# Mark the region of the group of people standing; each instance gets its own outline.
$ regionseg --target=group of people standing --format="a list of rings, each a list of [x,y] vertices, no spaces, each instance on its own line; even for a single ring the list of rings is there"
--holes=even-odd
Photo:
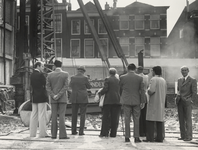
[[[44,67],[44,63],[40,61],[36,62],[34,66],[35,68],[31,76],[30,82],[32,89],[32,111],[30,121],[30,137],[36,137],[37,127],[39,123],[39,137],[50,137],[47,131],[46,110],[48,100],[51,105],[52,116],[51,129],[51,139],[57,139],[58,127],[59,129],[59,139],[69,139],[66,132],[65,123],[65,114],[67,105],[68,97],[67,92],[71,87],[72,92],[70,96],[70,101],[72,104],[72,134],[75,135],[79,132],[76,131],[77,125],[77,121],[78,111],[80,108],[80,125],[79,136],[84,135],[85,118],[88,101],[88,96],[87,89],[90,89],[91,87],[87,77],[84,74],[86,70],[83,66],[77,68],[77,74],[71,77],[70,83],[69,80],[69,74],[61,69],[62,65],[62,62],[58,60],[55,60],[54,65],[54,70],[47,75],[47,79],[44,75],[43,72]],[[59,121],[57,120],[59,116]]]
[[[128,72],[126,74],[122,75],[118,79],[116,76],[116,68],[109,68],[109,76],[105,80],[103,89],[99,92],[99,96],[105,94],[104,103],[102,113],[103,114],[102,121],[102,126],[101,130],[100,137],[104,136],[107,137],[110,131],[110,137],[115,137],[116,135],[118,125],[119,121],[120,110],[122,109],[124,113],[125,142],[130,142],[131,132],[130,124],[131,120],[131,114],[133,119],[134,125],[134,132],[133,136],[134,138],[134,142],[141,142],[140,138],[140,131],[144,130],[144,135],[146,135],[146,141],[154,142],[154,133],[155,123],[157,126],[157,136],[156,141],[163,142],[163,119],[165,103],[166,92],[167,88],[166,86],[166,82],[161,76],[162,71],[160,66],[153,67],[152,71],[153,75],[150,81],[150,83],[148,86],[148,77],[143,74],[143,67],[136,68],[135,64],[129,64],[127,68]],[[141,114],[143,119],[143,128],[140,129],[140,118]],[[147,106],[147,109],[143,109]],[[150,130],[146,130],[147,127]]]
[[[109,68],[109,76],[105,79],[104,86],[99,93],[100,96],[105,94],[104,103],[102,111],[103,116],[102,119],[102,126],[100,134],[100,137],[108,137],[110,131],[110,137],[115,137],[119,121],[119,116],[122,109],[124,113],[125,142],[130,142],[131,132],[130,123],[132,114],[134,125],[134,131],[133,135],[134,139],[134,142],[142,142],[139,137],[146,136],[146,140],[142,140],[145,142],[163,142],[165,135],[164,121],[165,109],[165,105],[167,90],[167,84],[165,80],[162,76],[162,68],[159,66],[154,66],[151,70],[151,76],[145,75],[143,73],[143,67],[139,66],[136,68],[135,64],[129,64],[127,68],[127,74],[122,75],[118,78],[116,75],[116,68]],[[192,103],[196,100],[197,92],[197,81],[193,78],[188,75],[190,69],[186,66],[181,66],[181,73],[183,77],[178,79],[178,90],[176,98],[176,104],[178,109],[178,113],[180,128],[181,137],[177,139],[180,140],[188,141],[192,140]]]
[[[131,132],[130,124],[132,115],[134,126],[134,142],[141,142],[140,136],[146,136],[145,142],[163,142],[165,136],[164,129],[164,113],[167,88],[166,80],[162,76],[162,68],[158,66],[153,67],[151,71],[152,76],[149,80],[149,77],[143,74],[143,67],[139,66],[137,69],[134,63],[127,65],[127,73],[120,76],[117,75],[117,71],[114,67],[109,69],[109,76],[105,78],[104,85],[98,96],[105,95],[102,111],[102,125],[99,137],[116,137],[121,109],[124,113],[125,142],[130,142]],[[46,129],[46,104],[48,101],[48,97],[51,104],[52,115],[51,136],[52,139],[57,138],[58,125],[59,127],[59,139],[69,139],[66,132],[65,125],[65,114],[68,97],[66,91],[70,88],[72,91],[70,97],[70,101],[72,105],[72,126],[71,131],[72,135],[80,134],[80,136],[84,135],[85,119],[86,111],[88,103],[88,94],[87,89],[90,89],[91,87],[88,77],[83,74],[86,72],[85,67],[81,66],[77,68],[77,74],[71,77],[69,82],[69,74],[61,69],[62,65],[62,61],[56,60],[54,63],[55,70],[48,74],[46,79],[43,73],[44,64],[40,61],[35,63],[35,69],[31,76],[32,96],[32,110],[30,122],[30,136],[35,138],[38,122],[39,124],[39,137],[47,137],[49,136]],[[187,75],[189,71],[188,67],[182,67],[181,72],[186,81],[184,83],[182,79],[178,79],[178,87],[177,102],[181,135],[181,139],[188,141],[188,140],[192,140],[192,121],[191,117],[192,113],[191,103],[197,92],[197,84],[196,80]],[[80,123],[79,134],[77,131],[77,123],[78,111],[80,108]],[[57,117],[59,117],[59,126],[57,122]]]

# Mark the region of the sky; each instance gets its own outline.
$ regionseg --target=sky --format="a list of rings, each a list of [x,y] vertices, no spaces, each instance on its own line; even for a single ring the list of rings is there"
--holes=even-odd
[[[174,26],[176,22],[182,11],[186,5],[186,0],[117,0],[117,7],[124,7],[136,1],[147,4],[155,6],[169,6],[169,9],[167,11],[167,34],[168,36],[170,32]],[[111,8],[113,5],[113,0],[99,0],[99,2],[103,10],[106,3],[107,2],[110,6]],[[77,0],[67,0],[68,3],[70,1],[72,5],[72,10],[75,10],[79,8],[79,5]],[[82,0],[84,4],[85,4],[90,1],[94,3],[93,0]],[[190,4],[196,0],[188,0]],[[63,0],[58,0],[61,1]]]

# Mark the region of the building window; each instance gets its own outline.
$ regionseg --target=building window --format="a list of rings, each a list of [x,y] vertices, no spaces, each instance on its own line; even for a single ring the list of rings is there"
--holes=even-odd
[[[129,38],[127,37],[120,37],[119,39],[120,45],[126,57],[127,55],[129,58],[130,53],[129,52]]]
[[[160,15],[151,15],[150,18],[150,28],[153,29],[160,29]]]
[[[85,58],[93,58],[94,56],[94,43],[93,39],[85,39],[84,43],[85,47],[84,50]]]
[[[56,56],[58,57],[62,57],[62,39],[60,38],[56,38]]]
[[[51,40],[51,49],[55,51],[53,52],[55,52],[57,57],[62,57],[62,39],[60,38],[56,38],[56,40],[55,42],[53,37]],[[53,54],[51,52],[50,51],[49,55]],[[55,50],[54,45],[56,45],[56,49]]]
[[[70,43],[71,47],[70,57],[75,58],[80,58],[80,39],[71,39]]]
[[[71,34],[74,35],[80,35],[80,20],[72,20],[71,23]]]
[[[143,53],[144,56],[145,54],[145,49],[144,42],[144,38],[142,37],[136,37],[135,40],[135,56],[138,56],[138,53],[142,50],[144,50]]]
[[[129,16],[124,15],[120,15],[122,16],[119,16],[119,19],[120,23],[119,21],[120,25],[120,30],[128,30],[129,28]]]
[[[105,28],[101,19],[98,19],[98,33],[101,34],[106,34],[107,33]]]
[[[104,38],[101,38],[100,41],[104,51],[106,57],[108,57],[108,39]],[[100,52],[98,52],[98,57],[100,57]]]
[[[144,28],[144,15],[136,15],[135,18],[135,29],[138,30],[143,30]]]
[[[160,38],[158,37],[152,37],[150,40],[150,55],[155,57],[156,56],[160,56]]]
[[[55,32],[58,33],[62,33],[62,14],[55,14],[54,17],[55,22],[54,20],[55,29]]]
[[[84,34],[91,34],[91,31],[86,21],[84,21]],[[94,25],[94,21],[95,20],[91,19],[92,24]]]

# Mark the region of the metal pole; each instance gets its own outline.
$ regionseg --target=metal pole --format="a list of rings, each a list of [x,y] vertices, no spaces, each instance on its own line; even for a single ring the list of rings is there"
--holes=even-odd
[[[4,70],[4,85],[6,85],[6,59],[5,56],[6,58],[5,53],[5,49],[6,39],[5,41],[6,35],[6,9],[5,11],[6,5],[6,0],[4,0],[3,16],[4,20],[3,18],[4,33],[3,46],[3,56]]]
[[[43,39],[44,41],[43,36],[44,35],[43,31],[44,33],[43,28],[43,18],[44,20],[43,15],[43,0],[40,0],[41,10],[41,19],[40,17],[41,21],[40,19],[41,27],[41,61],[43,61],[43,54],[44,52]]]

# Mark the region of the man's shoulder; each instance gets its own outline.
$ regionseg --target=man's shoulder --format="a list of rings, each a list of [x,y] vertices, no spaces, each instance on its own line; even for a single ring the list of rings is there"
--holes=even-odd
[[[65,71],[61,71],[61,73],[65,75],[69,75],[69,73]]]
[[[183,77],[179,77],[178,80],[183,80]]]
[[[197,82],[198,81],[194,78],[189,76],[188,78],[193,82]]]

